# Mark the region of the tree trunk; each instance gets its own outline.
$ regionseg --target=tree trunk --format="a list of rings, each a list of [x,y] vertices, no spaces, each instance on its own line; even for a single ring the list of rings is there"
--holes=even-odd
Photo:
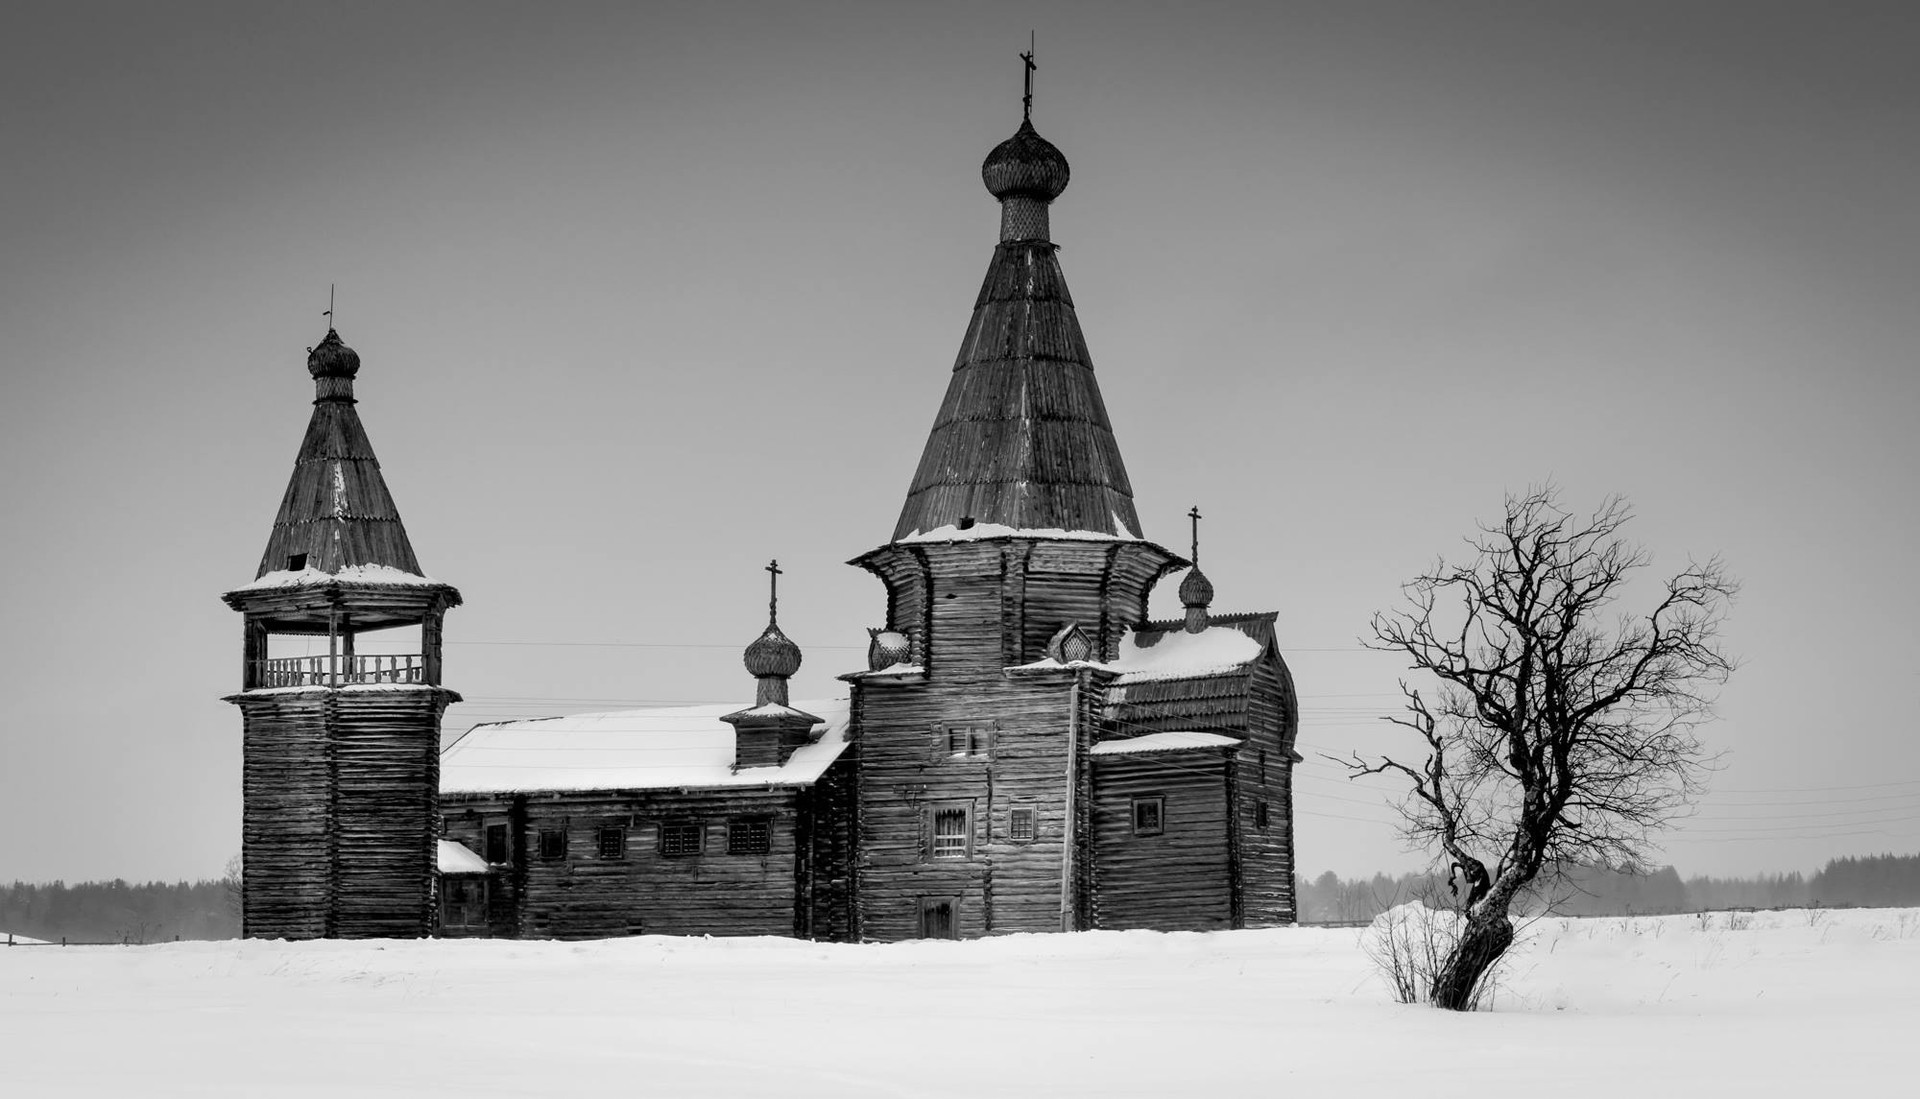
[[[1476,990],[1486,974],[1514,941],[1514,929],[1504,904],[1494,908],[1486,908],[1469,916],[1459,941],[1441,966],[1432,986],[1432,1003],[1437,1007],[1458,1011],[1473,1010]]]

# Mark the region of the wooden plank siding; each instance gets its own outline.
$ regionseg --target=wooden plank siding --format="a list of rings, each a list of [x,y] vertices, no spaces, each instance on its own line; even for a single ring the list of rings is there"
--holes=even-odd
[[[435,924],[433,884],[440,718],[453,693],[440,688],[356,692],[321,690],[230,695],[243,713],[243,934],[249,937],[417,937],[430,933]]]
[[[1125,738],[1160,731],[1204,731],[1239,737],[1246,741],[1237,756],[1234,790],[1234,846],[1240,894],[1240,919],[1245,926],[1277,926],[1293,923],[1297,917],[1293,878],[1295,863],[1292,776],[1299,714],[1291,675],[1271,636],[1274,615],[1216,616],[1215,623],[1241,629],[1264,643],[1260,656],[1239,672],[1119,683],[1110,688],[1106,736]],[[1155,623],[1152,629],[1179,630],[1179,623]],[[1262,803],[1266,804],[1264,828],[1259,825]]]
[[[1230,856],[1230,797],[1227,753],[1216,749],[1093,758],[1093,926],[1104,929],[1202,930],[1232,927],[1234,922],[1233,873]],[[1163,798],[1162,833],[1155,835],[1135,835],[1132,809],[1135,798]]]

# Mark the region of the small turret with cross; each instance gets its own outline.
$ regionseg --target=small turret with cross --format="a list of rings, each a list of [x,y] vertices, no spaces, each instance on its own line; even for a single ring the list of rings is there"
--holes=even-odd
[[[1213,585],[1200,569],[1198,558],[1198,524],[1202,516],[1196,505],[1187,513],[1192,525],[1191,558],[1192,566],[1178,589],[1178,593],[1185,610],[1185,630],[1190,633],[1198,633],[1208,628],[1208,608],[1214,597]]]

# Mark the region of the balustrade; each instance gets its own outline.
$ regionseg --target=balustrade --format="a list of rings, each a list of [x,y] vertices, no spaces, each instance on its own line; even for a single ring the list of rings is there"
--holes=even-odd
[[[356,684],[417,684],[425,682],[424,656],[420,654],[342,654],[333,656],[326,655],[272,658],[255,661],[252,688],[265,688],[351,685]]]

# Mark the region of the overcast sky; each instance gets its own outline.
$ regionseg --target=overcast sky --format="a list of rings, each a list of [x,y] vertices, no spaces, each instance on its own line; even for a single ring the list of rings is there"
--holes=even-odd
[[[1368,616],[1517,488],[1551,477],[1578,510],[1622,492],[1659,571],[1717,551],[1746,584],[1726,637],[1742,661],[1706,739],[1725,754],[1713,794],[1663,852],[1684,874],[1813,869],[1835,854],[1920,850],[1915,470],[1920,470],[1919,10],[1909,4],[1418,3],[1119,5],[14,5],[0,53],[1,562],[0,880],[211,877],[239,847],[240,714],[219,698],[239,687],[240,622],[217,595],[252,578],[310,409],[304,359],[336,282],[340,333],[363,357],[359,406],[424,567],[466,595],[448,622],[449,731],[483,720],[659,702],[751,700],[738,651],[763,625],[765,560],[783,562],[783,625],[807,652],[795,698],[833,692],[884,615],[884,589],[845,561],[889,537],[997,234],[978,164],[1019,123],[1020,50],[1038,34],[1037,125],[1074,167],[1052,224],[1149,536],[1184,550],[1186,508],[1199,504],[1217,610],[1273,610],[1302,695],[1298,862],[1305,873],[1408,868],[1378,783],[1354,787],[1322,756],[1391,747],[1396,661],[1358,649]]]

